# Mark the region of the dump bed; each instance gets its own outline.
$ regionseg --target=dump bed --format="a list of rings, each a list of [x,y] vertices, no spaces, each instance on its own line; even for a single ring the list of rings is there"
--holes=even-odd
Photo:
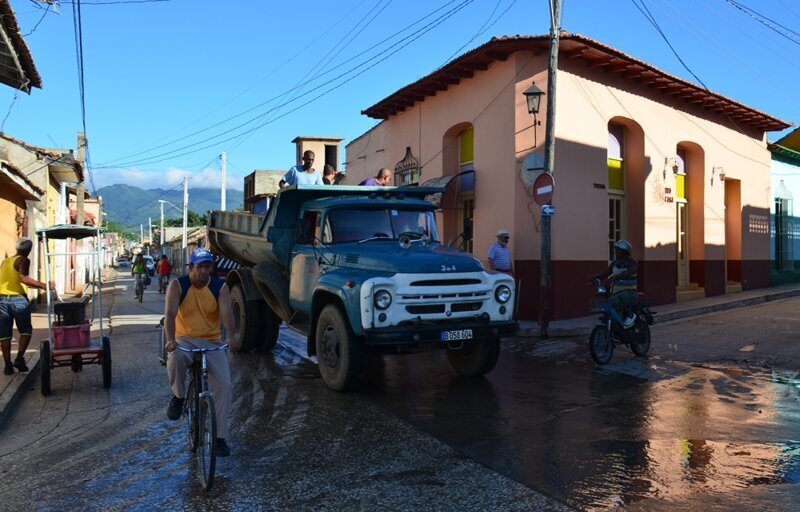
[[[298,185],[282,189],[271,203],[267,214],[256,215],[243,212],[213,211],[209,216],[208,227],[209,241],[213,252],[218,253],[246,267],[251,267],[262,262],[269,261],[285,273],[294,241],[301,208],[306,202],[326,198],[368,197],[373,196],[395,198],[424,198],[443,193],[443,188],[338,186],[322,185]]]

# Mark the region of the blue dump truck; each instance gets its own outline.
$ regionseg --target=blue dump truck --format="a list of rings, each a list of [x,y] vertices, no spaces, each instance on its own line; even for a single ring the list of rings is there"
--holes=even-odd
[[[323,186],[300,185],[281,189],[265,215],[220,211],[211,212],[209,219],[210,248],[243,266],[227,275],[235,319],[235,351],[270,350],[276,345],[281,321],[307,337],[308,356],[316,355],[321,376],[328,387],[341,392],[357,388],[364,373],[368,353],[399,354],[428,350],[446,350],[451,367],[462,376],[481,376],[493,370],[499,356],[499,338],[518,332],[515,316],[515,283],[509,275],[486,272],[478,259],[467,253],[441,244],[436,230],[436,206],[425,198],[444,192],[444,188]]]

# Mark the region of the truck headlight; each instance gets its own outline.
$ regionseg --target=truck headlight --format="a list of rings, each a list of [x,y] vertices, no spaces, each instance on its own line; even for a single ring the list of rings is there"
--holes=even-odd
[[[392,296],[388,291],[384,290],[378,290],[374,295],[374,303],[377,309],[384,310],[390,306],[392,302]]]
[[[496,288],[495,293],[495,297],[496,301],[502,304],[507,303],[510,299],[512,294],[511,289],[505,285],[501,285]]]

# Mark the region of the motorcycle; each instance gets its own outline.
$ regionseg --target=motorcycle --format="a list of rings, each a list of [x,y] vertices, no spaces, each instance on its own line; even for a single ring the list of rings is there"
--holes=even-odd
[[[650,326],[654,321],[654,312],[650,311],[650,301],[644,293],[639,292],[632,307],[635,318],[633,326],[626,329],[623,325],[623,320],[610,304],[608,300],[612,293],[612,289],[604,286],[599,278],[593,278],[590,283],[596,285],[596,296],[600,298],[594,310],[601,313],[598,324],[591,332],[589,342],[591,357],[599,365],[607,364],[612,358],[615,346],[622,345],[627,345],[636,356],[644,356],[649,352],[651,341]]]

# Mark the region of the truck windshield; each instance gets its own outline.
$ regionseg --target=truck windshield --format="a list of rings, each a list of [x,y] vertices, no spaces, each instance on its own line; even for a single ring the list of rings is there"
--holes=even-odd
[[[397,239],[402,234],[421,237],[426,236],[432,241],[438,241],[434,213],[429,211],[392,209],[382,209],[358,210],[338,209],[331,212],[327,218],[323,235],[323,243],[343,243],[382,238]]]

